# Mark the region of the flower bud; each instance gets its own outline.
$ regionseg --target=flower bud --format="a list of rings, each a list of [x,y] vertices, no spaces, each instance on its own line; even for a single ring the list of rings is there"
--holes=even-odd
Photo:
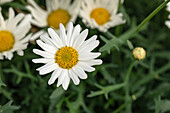
[[[133,51],[133,57],[137,60],[141,60],[145,58],[146,54],[145,50],[141,47],[136,47]]]

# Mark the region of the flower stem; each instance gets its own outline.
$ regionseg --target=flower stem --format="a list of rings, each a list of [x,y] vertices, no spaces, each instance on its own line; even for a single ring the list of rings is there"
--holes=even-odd
[[[168,2],[170,2],[170,0],[167,0],[165,1],[160,5],[151,13],[140,23],[134,31],[133,33],[132,31],[132,35],[131,33],[128,37],[124,37],[121,39],[125,41],[131,38],[133,37],[131,36],[134,36],[142,27],[156,15],[161,9],[165,7]]]
[[[135,31],[135,33],[139,31],[151,18],[157,14],[160,10],[166,6],[166,5],[170,0],[168,0],[164,2],[158,7],[147,17],[140,23]]]
[[[127,105],[126,108],[126,113],[132,113],[131,108],[132,107],[130,93],[129,88],[130,90],[129,84],[129,80],[131,72],[136,61],[137,60],[133,60],[131,64],[128,69],[127,74],[126,74],[124,82],[125,86],[124,89],[125,87],[125,104]]]

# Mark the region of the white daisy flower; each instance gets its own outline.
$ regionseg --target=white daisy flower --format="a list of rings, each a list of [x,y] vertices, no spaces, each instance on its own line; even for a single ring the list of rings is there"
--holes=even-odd
[[[33,17],[32,22],[32,24],[38,27],[51,27],[55,29],[55,30],[59,30],[59,24],[62,23],[65,27],[70,22],[74,22],[76,21],[79,9],[79,6],[80,0],[75,0],[73,1],[75,2],[71,3],[72,0],[46,0],[46,10],[45,10],[41,8],[36,4],[34,0],[28,0],[28,3],[31,4],[27,6],[27,8],[31,13]],[[38,32],[31,38],[31,40],[35,40],[36,39],[42,34],[46,32],[47,31],[42,30]]]
[[[0,0],[0,4],[2,4],[13,1],[14,0]]]
[[[1,7],[0,10],[0,58],[1,60],[5,58],[3,56],[8,59],[11,60],[13,56],[13,52],[15,52],[16,51],[18,55],[23,56],[23,50],[26,49],[30,38],[31,34],[27,36],[26,35],[30,29],[31,27],[30,23],[31,19],[31,15],[27,15],[21,14],[21,13],[15,16],[14,10],[11,8],[9,8],[9,15],[8,19],[4,20],[4,19],[1,13]]]
[[[33,49],[33,52],[38,55],[42,56],[44,58],[34,59],[33,60],[34,63],[42,63],[46,64],[36,70],[42,75],[52,72],[53,72],[48,82],[49,85],[53,84],[58,77],[58,81],[57,86],[58,88],[61,84],[66,91],[67,89],[71,78],[76,86],[77,85],[78,85],[80,81],[79,79],[86,79],[87,75],[84,71],[91,72],[95,70],[95,68],[91,66],[95,65],[99,65],[102,64],[102,60],[98,59],[94,59],[101,55],[101,53],[97,52],[92,52],[92,50],[98,46],[99,42],[96,35],[92,37],[85,41],[86,38],[88,34],[88,29],[85,30],[80,33],[80,25],[75,26],[75,29],[70,21],[66,30],[65,29],[63,25],[64,24],[60,24],[60,36],[58,36],[56,32],[51,28],[47,29],[50,37],[42,35],[40,37],[41,40],[36,40],[37,43],[44,51],[36,49]]]
[[[80,13],[80,15],[83,19],[83,21],[86,25],[91,27],[92,28],[98,28],[100,31],[105,32],[111,27],[118,26],[116,25],[124,24],[126,21],[122,19],[122,13],[117,13],[119,4],[119,0],[84,0],[84,1],[81,6]]]
[[[170,30],[170,20],[166,20],[165,23],[165,24]],[[169,13],[170,11],[170,1],[167,5],[167,8],[166,8]],[[170,13],[168,16],[168,19],[170,19]]]

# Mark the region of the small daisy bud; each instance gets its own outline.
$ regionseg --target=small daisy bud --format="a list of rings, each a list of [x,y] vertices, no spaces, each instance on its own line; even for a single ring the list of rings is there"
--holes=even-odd
[[[141,47],[136,47],[133,51],[133,57],[138,60],[141,60],[145,58],[146,54],[145,50]]]

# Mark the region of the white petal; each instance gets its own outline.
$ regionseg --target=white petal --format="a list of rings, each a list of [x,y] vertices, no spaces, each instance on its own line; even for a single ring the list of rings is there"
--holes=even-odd
[[[165,24],[169,29],[170,27],[170,21],[168,19],[166,22],[165,20]]]
[[[40,37],[42,34],[46,33],[46,31],[42,30],[39,31],[33,34],[31,38],[30,37],[30,41],[33,41]]]
[[[9,11],[9,16],[7,24],[7,28],[10,32],[11,29],[10,29],[12,26],[11,22],[13,21],[15,15],[14,11],[10,6]]]
[[[81,27],[79,26],[81,25],[76,25],[73,31],[73,33],[70,40],[69,45],[69,46],[73,46],[73,44],[75,40],[75,38],[79,35]]]
[[[16,16],[13,20],[14,21],[10,21],[12,22],[8,24],[12,24],[11,29],[10,27],[11,31],[15,30],[17,24],[24,18],[24,14],[21,13],[17,15]]]
[[[62,85],[65,91],[66,90],[67,90],[68,87],[70,82],[70,78],[68,74],[69,74],[67,69],[66,72],[64,80],[62,84]]]
[[[57,68],[52,74],[48,82],[49,85],[53,84],[58,77],[60,76],[62,69],[61,68]],[[62,75],[61,74],[61,76],[62,76]]]
[[[74,43],[73,46],[73,48],[78,49],[82,44],[86,38],[88,34],[88,29],[85,29],[84,32],[83,30],[79,36],[77,36],[77,38]]]
[[[58,80],[57,87],[59,87],[62,83],[63,85],[63,82],[67,72],[67,69],[63,69],[59,77],[58,76]]]
[[[0,14],[0,24],[2,29],[4,30],[6,27],[5,21],[3,16],[2,15],[1,11]]]
[[[2,53],[0,53],[0,60],[3,60],[4,59]]]
[[[59,38],[58,34],[51,28],[48,28],[48,32],[50,36],[55,42],[58,48],[60,48],[64,45],[63,44],[60,38],[62,37]]]
[[[35,63],[44,63],[55,62],[55,59],[51,59],[43,58],[39,58],[37,59],[36,59],[31,60]]]
[[[75,74],[80,78],[82,79],[86,79],[87,77],[87,75],[84,71],[80,66],[77,65],[72,68],[72,69]]]
[[[33,49],[33,52],[36,54],[46,58],[54,58],[55,56],[55,55],[47,52],[36,49]]]
[[[38,71],[42,70],[47,67],[55,63],[56,62],[50,62],[36,69]]]
[[[46,35],[42,35],[40,36],[41,40],[42,40],[46,43],[50,45],[55,47],[56,48],[60,47],[59,46],[56,42],[47,36]]]
[[[78,77],[73,71],[71,68],[69,71],[69,75],[70,77],[73,81],[75,85],[77,85],[81,82],[80,81]]]
[[[86,51],[86,52],[90,52],[94,49],[99,45],[99,41],[97,40],[91,42],[85,46],[80,49],[82,50],[79,50],[79,53]]]
[[[101,65],[102,64],[102,60],[100,59],[96,59],[94,60],[82,61],[82,60],[78,62],[81,62],[86,63],[86,64],[91,66],[96,65]]]
[[[11,52],[7,52],[6,58],[7,57],[10,61],[13,57],[13,53]]]
[[[82,69],[88,72],[96,71],[94,70],[96,69],[87,64],[83,62],[79,62],[76,64],[82,68]]]
[[[44,43],[40,40],[38,40],[36,41],[39,46],[44,50],[50,53],[55,54],[57,51],[57,49],[52,46],[49,45]]]
[[[41,69],[39,72],[40,76],[41,75],[47,74],[53,71],[58,68],[58,65],[55,63],[52,64],[48,66],[44,67],[44,69]]]
[[[68,47],[69,45],[70,40],[73,30],[73,24],[74,23],[70,22],[67,27],[67,40],[68,40],[66,44]]]
[[[67,41],[66,37],[67,39],[66,34],[65,28],[62,23],[60,23],[60,38],[62,41],[64,45],[65,47],[66,45]]]
[[[23,56],[24,54],[25,53],[21,50],[18,50],[17,53],[18,55]]]
[[[93,36],[84,42],[77,50],[79,51],[85,47],[90,43],[93,41],[95,41],[97,39],[97,35],[95,35]]]
[[[23,38],[20,42],[23,44],[28,43],[30,39],[30,38],[32,35],[32,33]]]
[[[92,53],[85,52],[81,54],[79,54],[78,59],[81,60],[90,60],[96,58],[102,54],[98,52],[99,53],[92,52],[94,53],[90,52]]]

